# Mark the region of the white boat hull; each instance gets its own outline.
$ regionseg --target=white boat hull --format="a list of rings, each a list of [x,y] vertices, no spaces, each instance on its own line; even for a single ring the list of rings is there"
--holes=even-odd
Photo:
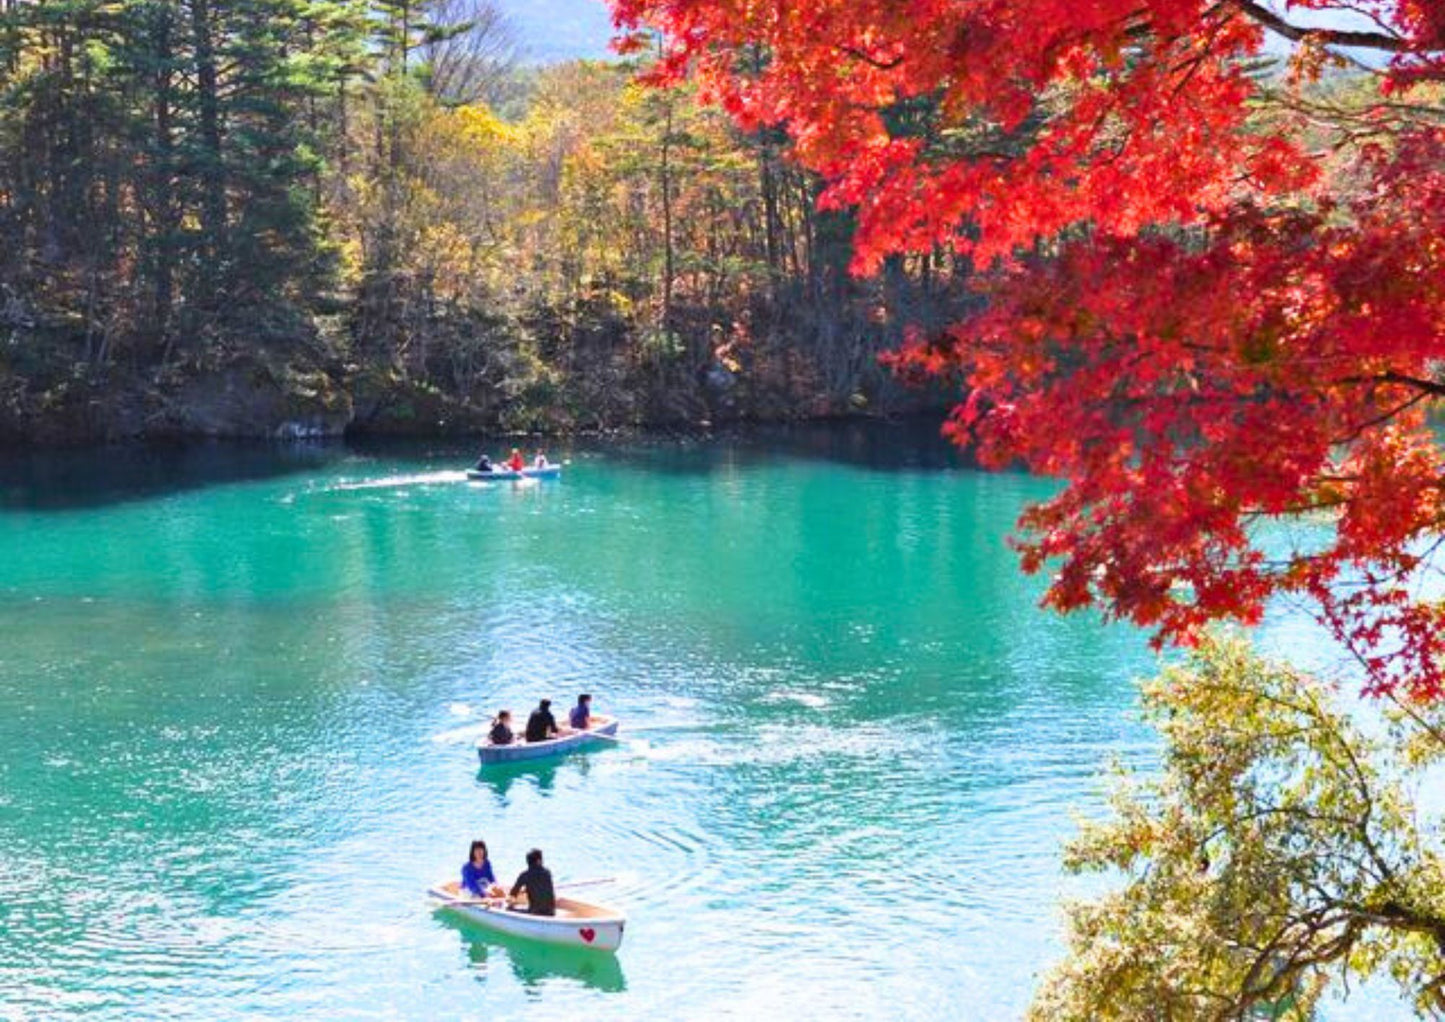
[[[527,742],[517,741],[509,745],[499,746],[493,745],[484,739],[476,745],[480,761],[484,765],[519,762],[561,755],[582,747],[606,744],[613,744],[607,740],[616,734],[618,727],[618,719],[599,715],[593,719],[600,722],[585,731],[576,731],[542,742]]]
[[[481,926],[512,936],[554,945],[614,952],[620,947],[625,927],[625,916],[615,909],[561,897],[557,898],[557,916],[536,916],[524,912],[492,907],[474,899],[458,897],[458,884],[451,882],[438,885],[429,890],[428,896],[437,906],[454,912]]]
[[[562,469],[560,465],[550,465],[544,468],[528,467],[519,471],[508,469],[495,469],[489,472],[473,469],[465,470],[469,481],[516,481],[524,479],[553,479],[560,478]]]

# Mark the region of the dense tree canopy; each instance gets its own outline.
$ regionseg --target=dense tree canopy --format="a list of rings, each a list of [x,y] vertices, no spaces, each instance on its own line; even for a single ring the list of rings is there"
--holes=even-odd
[[[578,62],[545,69],[519,65],[509,25],[491,0],[0,0],[0,442],[276,429],[294,421],[379,430],[591,427],[833,412],[906,396],[876,360],[902,333],[872,315],[884,286],[921,315],[963,291],[947,260],[874,284],[847,275],[851,217],[816,210],[819,178],[785,159],[786,140],[776,132],[743,132],[689,89],[642,90],[625,65]]]
[[[1258,621],[1272,593],[1303,594],[1365,667],[1370,688],[1437,697],[1445,684],[1445,611],[1430,564],[1445,518],[1445,456],[1425,417],[1445,383],[1445,6],[1433,0],[1297,0],[1272,6],[1247,0],[910,0],[613,0],[618,23],[636,41],[655,29],[667,40],[661,80],[689,73],[743,125],[786,128],[798,158],[829,182],[820,204],[857,209],[854,269],[861,273],[940,250],[972,261],[987,310],[946,330],[921,333],[898,361],[907,370],[958,377],[967,391],[948,428],[993,465],[1016,463],[1068,478],[1062,495],[1027,512],[1020,544],[1027,568],[1058,567],[1047,601],[1065,611],[1091,603],[1156,629],[1161,640],[1194,641],[1208,620]],[[1287,548],[1260,538],[1270,517],[1325,510],[1334,529]]]
[[[1069,907],[1070,957],[1052,971],[1038,993],[1030,1017],[1042,1021],[1131,1019],[1209,1020],[1263,1018],[1310,1020],[1323,997],[1370,979],[1393,983],[1423,1018],[1445,1014],[1445,859],[1438,801],[1418,797],[1445,750],[1439,709],[1393,705],[1378,726],[1361,727],[1329,685],[1251,654],[1241,641],[1209,636],[1189,660],[1144,687],[1144,711],[1166,739],[1163,768],[1147,777],[1121,773],[1107,820],[1089,825],[1068,851],[1071,870],[1123,877],[1116,891]]]

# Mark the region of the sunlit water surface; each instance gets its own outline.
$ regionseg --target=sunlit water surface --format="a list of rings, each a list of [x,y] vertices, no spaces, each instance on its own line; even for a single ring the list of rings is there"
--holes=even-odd
[[[230,448],[53,455],[6,464],[0,488],[0,1017],[253,1017],[1014,1018],[1024,1010],[1037,975],[1059,951],[1059,895],[1084,890],[1057,866],[1072,807],[1097,811],[1105,761],[1151,762],[1153,738],[1132,716],[1135,679],[1155,666],[1137,632],[1037,611],[1038,581],[1022,579],[1003,540],[1022,505],[1051,487],[1020,475],[983,475],[957,464],[928,427],[803,429],[707,443],[643,442],[552,451],[571,460],[561,483],[469,485],[459,471],[472,451]],[[508,879],[537,844],[560,880],[616,877],[587,893],[628,911],[627,940],[616,958],[501,941],[424,904],[425,886],[455,874],[474,836],[484,836]],[[467,740],[438,741],[505,705],[523,713],[542,694],[564,703],[582,689],[624,720],[623,743],[542,767],[481,772]]]

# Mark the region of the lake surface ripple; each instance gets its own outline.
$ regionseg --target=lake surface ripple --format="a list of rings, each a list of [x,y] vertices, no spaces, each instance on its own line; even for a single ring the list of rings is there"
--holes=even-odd
[[[204,448],[61,454],[6,462],[0,476],[0,1017],[617,1017],[1015,1018],[1026,1004],[1036,975],[1058,951],[1059,894],[1080,889],[1057,866],[1071,806],[1097,807],[1106,759],[1149,760],[1152,740],[1134,718],[1132,679],[1154,669],[1138,633],[1037,611],[1038,581],[1022,579],[1003,539],[1024,502],[1048,494],[1050,483],[957,465],[929,426],[783,430],[709,443],[637,442],[551,451],[571,461],[560,484],[470,485],[458,473],[473,451],[416,448]],[[508,880],[536,844],[559,879],[618,878],[587,892],[630,913],[626,942],[616,959],[502,941],[426,907],[424,887],[457,871],[472,837],[483,836]],[[564,707],[583,689],[624,720],[624,743],[544,767],[480,772],[469,744],[432,740],[506,706],[523,715],[542,694]]]

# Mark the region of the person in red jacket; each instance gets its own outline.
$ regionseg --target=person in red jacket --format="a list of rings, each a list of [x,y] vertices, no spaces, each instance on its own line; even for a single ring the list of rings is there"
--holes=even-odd
[[[525,466],[525,462],[519,448],[513,448],[510,456],[506,463],[508,468],[515,472],[520,472]]]

